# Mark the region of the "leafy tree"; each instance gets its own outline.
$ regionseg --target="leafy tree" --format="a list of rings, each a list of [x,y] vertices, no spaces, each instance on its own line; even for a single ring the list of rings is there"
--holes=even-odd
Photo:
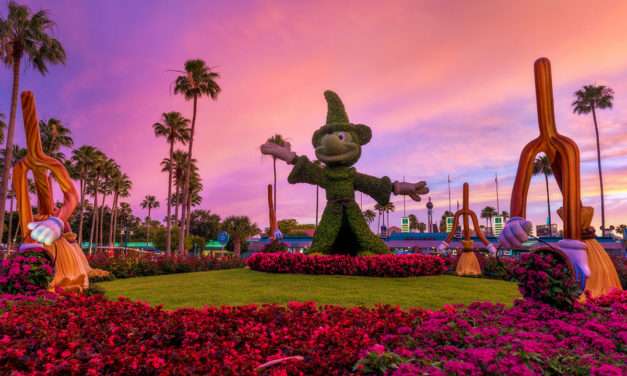
[[[285,235],[290,235],[294,236],[303,235],[305,232],[305,230],[310,230],[315,228],[315,225],[309,224],[300,224],[297,220],[293,219],[284,219],[278,221],[277,225],[280,231]]]
[[[12,150],[14,139],[20,76],[22,62],[25,57],[33,68],[43,75],[48,72],[48,64],[65,64],[66,55],[61,43],[49,34],[55,24],[50,18],[47,11],[41,10],[33,13],[29,7],[10,1],[8,5],[8,14],[6,18],[0,18],[0,57],[6,65],[12,69],[12,79],[11,104],[5,150]],[[4,229],[5,206],[8,190],[9,177],[11,164],[10,159],[5,158],[2,183],[0,190],[0,235]]]
[[[416,216],[417,215],[411,214],[408,215],[409,222],[409,226],[410,230],[414,230],[418,229],[418,220]]]
[[[611,109],[613,105],[614,91],[610,88],[603,85],[585,85],[583,88],[575,92],[575,99],[572,104],[573,112],[577,114],[587,114],[592,113],[596,139],[598,172],[599,176],[601,203],[601,210],[602,234],[605,235],[605,213],[604,190],[601,161],[600,142],[596,110],[599,109]]]
[[[220,230],[220,216],[216,214],[212,213],[209,210],[197,209],[191,212],[190,233],[195,236],[199,236],[207,240],[216,239],[217,235]]]
[[[256,224],[251,222],[249,218],[245,216],[230,216],[225,219],[222,225],[223,230],[229,234],[233,243],[233,248],[235,255],[239,257],[241,253],[241,246],[243,241],[252,236],[259,234],[260,231]]]
[[[193,157],[193,144],[194,140],[197,111],[197,102],[199,97],[207,96],[216,101],[221,89],[216,81],[220,75],[210,69],[203,60],[195,59],[186,61],[184,74],[176,78],[175,85],[175,94],[182,94],[186,100],[193,100],[193,112],[191,124],[190,137],[188,145],[188,155],[191,161]],[[187,168],[183,189],[183,197],[182,202],[187,203],[190,192],[191,168],[191,163]],[[185,225],[183,220],[179,229],[180,234],[178,251],[182,253],[184,249],[184,243]],[[182,218],[186,219],[186,207],[184,204],[182,212]]]
[[[153,123],[153,129],[156,137],[164,137],[167,141],[169,145],[169,160],[173,160],[174,150],[174,146],[177,142],[184,145],[189,141],[190,137],[189,120],[184,117],[178,112],[168,112],[162,114],[162,118],[161,122]],[[174,163],[168,163],[167,169],[168,175],[167,211],[166,223],[167,231],[166,247],[165,248],[167,253],[171,253],[171,224],[172,189],[174,168]]]
[[[439,226],[440,230],[440,232],[446,232],[446,218],[449,217],[453,217],[454,215],[454,213],[450,211],[446,210],[443,214],[441,218]]]
[[[550,226],[552,222],[551,217],[550,198],[549,189],[549,184],[548,177],[554,175],[551,166],[551,162],[547,155],[541,155],[536,158],[533,165],[533,175],[538,175],[542,174],[545,178],[546,192],[547,196],[547,200],[548,220]]]

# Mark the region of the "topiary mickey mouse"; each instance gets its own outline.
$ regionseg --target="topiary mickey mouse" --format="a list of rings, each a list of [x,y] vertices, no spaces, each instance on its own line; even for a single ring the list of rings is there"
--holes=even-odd
[[[342,102],[337,94],[331,91],[325,91],[324,95],[328,104],[327,123],[313,133],[312,141],[317,159],[325,165],[321,167],[313,163],[305,156],[299,156],[292,151],[289,144],[281,145],[269,142],[261,145],[261,152],[294,165],[288,179],[290,184],[305,183],[317,185],[326,190],[327,204],[308,253],[342,254],[386,253],[390,251],[382,240],[370,231],[359,206],[354,200],[354,192],[359,191],[369,195],[381,205],[388,204],[392,192],[396,195],[407,195],[418,202],[421,195],[429,192],[424,180],[418,183],[393,182],[387,177],[379,178],[359,173],[353,166],[361,157],[361,146],[367,144],[372,136],[371,129],[367,125],[350,123]]]

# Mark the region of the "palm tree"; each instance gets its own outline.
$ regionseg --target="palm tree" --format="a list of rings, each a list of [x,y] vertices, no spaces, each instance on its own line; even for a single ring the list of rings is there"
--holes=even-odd
[[[151,214],[151,210],[154,208],[158,208],[160,205],[159,201],[157,200],[155,196],[151,195],[147,195],[144,199],[140,204],[141,208],[149,210],[148,211],[148,213],[146,222],[148,227],[147,228],[147,241],[151,240],[150,239],[150,228]]]
[[[373,210],[368,209],[363,212],[363,215],[366,221],[369,225],[373,222],[377,215],[376,214]]]
[[[190,232],[191,215],[192,211],[191,208],[196,207],[200,205],[202,201],[201,193],[203,188],[202,182],[196,166],[194,164],[192,171],[192,176],[190,180],[190,192],[186,206],[186,215],[185,220],[186,236],[189,236]]]
[[[245,216],[230,216],[225,219],[222,225],[222,227],[230,236],[232,240],[234,252],[237,257],[239,257],[241,253],[241,242],[252,236],[260,233],[261,232],[255,223],[251,223],[250,219]]]
[[[375,203],[374,209],[378,214],[377,221],[378,219],[377,228],[377,233],[380,234],[381,234],[381,218],[383,214],[384,210],[384,206],[378,203],[376,205]],[[384,226],[385,224],[385,220],[383,224]]]
[[[533,165],[533,175],[544,175],[546,188],[547,199],[548,221],[548,225],[550,226],[552,222],[551,219],[550,196],[549,191],[549,184],[548,177],[554,175],[551,166],[551,162],[547,155],[541,155],[536,158]]]
[[[114,235],[116,233],[117,225],[117,211],[118,201],[120,197],[124,198],[130,196],[130,190],[132,187],[132,183],[127,175],[118,170],[115,174],[112,179],[112,184],[113,196],[112,209],[110,221],[109,232],[109,241],[110,247],[113,247],[115,242]]]
[[[390,225],[389,216],[390,212],[394,212],[395,211],[395,207],[394,203],[390,202],[389,202],[383,206],[383,209],[384,213],[387,213],[387,226],[389,229]]]
[[[273,193],[274,197],[273,206],[274,211],[276,214],[277,204],[277,180],[276,161],[276,157],[273,157]],[[285,146],[286,142],[282,135],[276,134],[268,139],[267,142],[277,144],[275,145]],[[316,217],[318,215],[316,211]],[[317,219],[316,221],[316,227],[317,225]]]
[[[221,89],[215,80],[220,77],[218,73],[212,71],[203,60],[197,59],[189,60],[185,63],[185,73],[176,78],[174,90],[175,94],[183,94],[186,100],[193,100],[193,111],[188,149],[189,160],[193,159],[193,144],[195,132],[197,109],[197,101],[199,97],[208,96],[215,101]],[[183,187],[183,203],[187,202],[187,198],[189,194],[191,174],[191,164],[189,164],[185,176],[185,181]],[[184,222],[179,227],[179,242],[178,249],[181,254],[184,250],[185,236]],[[185,204],[182,208],[182,217],[186,218]]]
[[[107,196],[112,195],[113,193],[113,176],[119,173],[120,169],[119,165],[112,159],[107,159],[103,165],[102,174],[101,185],[100,187],[102,195],[102,201],[100,211],[100,215],[98,231],[98,244],[104,244],[104,222],[106,210],[105,204]]]
[[[71,166],[72,178],[79,180],[80,210],[78,240],[79,244],[82,244],[83,236],[84,216],[85,198],[87,187],[87,180],[91,171],[94,162],[98,157],[98,153],[100,153],[97,149],[91,146],[81,146],[81,147],[72,151]]]
[[[573,112],[577,114],[585,114],[592,113],[596,139],[597,153],[597,160],[599,177],[601,201],[601,225],[602,235],[605,236],[605,218],[604,189],[601,163],[600,142],[596,109],[611,109],[613,105],[614,93],[613,89],[602,85],[585,85],[583,88],[575,92],[575,99],[572,104]]]
[[[89,251],[91,254],[93,245],[95,239],[97,239],[96,228],[99,216],[98,215],[99,210],[98,201],[98,194],[101,189],[101,180],[107,157],[100,151],[96,150],[91,161],[91,166],[88,172],[89,176],[86,189],[93,197],[93,201],[92,216],[90,228],[89,247]]]
[[[10,1],[8,5],[8,14],[6,19],[0,18],[0,57],[12,70],[13,75],[12,80],[11,105],[5,150],[12,150],[14,138],[21,63],[25,57],[29,62],[43,76],[48,72],[48,64],[54,64],[65,63],[66,55],[60,42],[47,33],[56,25],[49,17],[47,11],[41,10],[33,13],[29,7]],[[4,231],[5,204],[7,195],[10,170],[10,160],[5,158],[2,182],[0,190],[0,235]]]
[[[162,122],[153,123],[154,132],[156,137],[164,137],[169,144],[169,161],[173,160],[174,148],[175,143],[179,142],[184,145],[190,138],[189,121],[178,112],[162,113]],[[166,230],[167,231],[166,240],[166,252],[171,254],[171,221],[172,187],[172,182],[174,166],[172,163],[168,163],[168,182],[167,205]]]
[[[65,147],[69,148],[73,146],[74,142],[71,134],[71,130],[63,125],[59,119],[51,118],[47,121],[40,121],[39,124],[43,149],[46,154],[62,161],[65,159],[65,155],[60,151],[61,147]]]
[[[420,232],[423,233],[426,231],[427,227],[427,225],[423,222],[418,222],[417,227]]]
[[[494,208],[490,206],[486,206],[481,212],[480,217],[486,219],[486,227],[490,229],[491,232],[492,226],[492,217],[493,217],[498,214],[495,208]]]

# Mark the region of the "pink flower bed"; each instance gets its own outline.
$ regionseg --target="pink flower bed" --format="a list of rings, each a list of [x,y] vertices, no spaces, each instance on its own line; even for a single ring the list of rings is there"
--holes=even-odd
[[[34,294],[43,289],[45,290],[53,277],[54,269],[52,262],[43,248],[37,248],[12,253],[4,259],[0,260],[0,294]]]
[[[438,256],[423,255],[419,254],[405,255],[348,256],[344,255],[321,255],[309,256],[302,254],[282,253],[258,253],[248,258],[247,265],[253,270],[276,273],[322,274],[331,275],[353,275],[387,277],[403,277],[441,274],[447,270],[446,261]]]
[[[576,304],[573,312],[558,310],[547,305],[529,300],[519,301],[511,308],[489,303],[475,303],[467,307],[446,307],[440,311],[402,310],[393,307],[363,308],[319,307],[313,304],[291,303],[287,306],[276,305],[190,309],[170,311],[124,300],[113,302],[97,296],[91,297],[62,295],[51,301],[0,303],[0,374],[151,375],[155,374],[284,375],[344,375],[354,373],[409,375],[419,374],[446,375],[506,374],[510,375],[555,374],[621,375],[627,372],[627,292],[618,293],[583,305]],[[258,366],[271,360],[291,358],[262,372],[255,371]]]
[[[395,333],[387,333],[375,344],[362,353],[362,358],[356,366],[355,370],[372,371],[387,370],[389,374],[398,376],[424,374],[439,376],[450,375],[520,375],[554,374],[559,375],[623,375],[627,373],[627,292],[616,290],[613,294],[592,301],[584,305],[576,304],[573,312],[563,311],[530,299],[518,300],[511,309],[489,303],[474,303],[465,308],[460,306],[450,307],[430,314],[420,320],[418,325],[397,327]]]

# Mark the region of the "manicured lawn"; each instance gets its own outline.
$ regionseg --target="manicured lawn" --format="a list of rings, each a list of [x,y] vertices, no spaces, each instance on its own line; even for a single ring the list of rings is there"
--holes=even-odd
[[[204,305],[236,305],[272,303],[282,304],[291,301],[313,301],[323,304],[336,304],[348,306],[385,304],[398,305],[404,308],[412,307],[439,308],[445,304],[470,303],[476,301],[488,301],[504,303],[510,305],[519,295],[516,284],[504,281],[472,278],[465,278],[447,275],[406,278],[390,278],[280,274],[271,274],[242,269],[226,270],[124,279],[97,284],[105,290],[108,297],[114,299],[121,296],[154,304],[161,304],[168,309],[184,307],[200,307]]]

